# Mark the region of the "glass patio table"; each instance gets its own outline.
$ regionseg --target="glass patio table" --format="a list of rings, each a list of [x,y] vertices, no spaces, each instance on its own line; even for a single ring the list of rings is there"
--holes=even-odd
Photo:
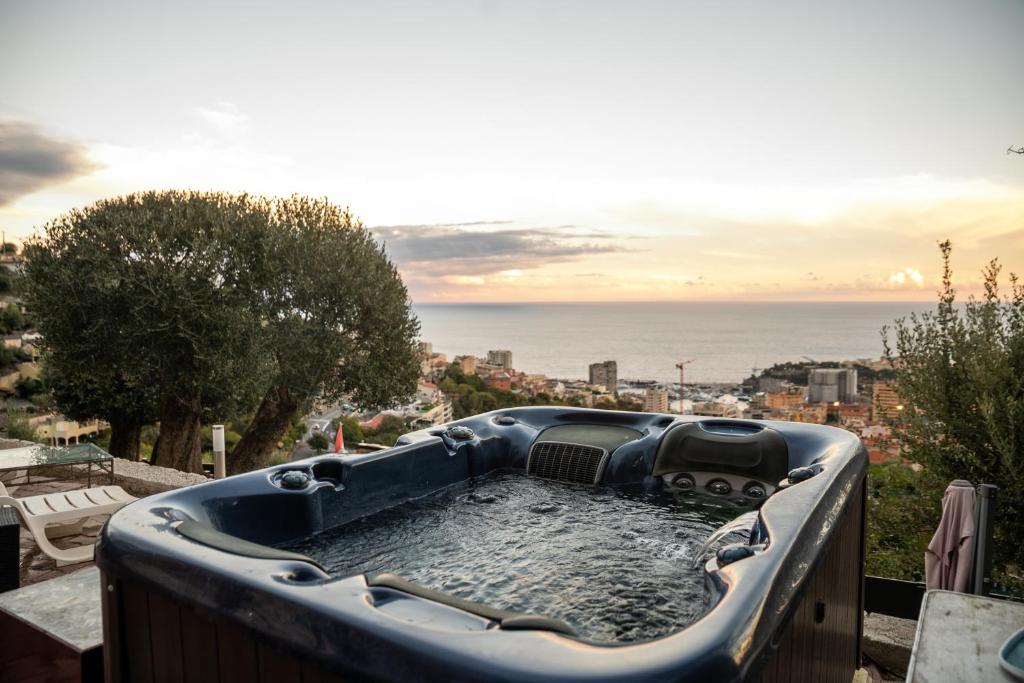
[[[15,471],[25,471],[26,483],[31,483],[32,472],[43,468],[76,465],[86,465],[88,486],[92,486],[94,466],[98,471],[96,475],[108,474],[110,484],[114,484],[113,456],[94,444],[73,444],[68,446],[54,447],[42,445],[0,450],[0,473]]]

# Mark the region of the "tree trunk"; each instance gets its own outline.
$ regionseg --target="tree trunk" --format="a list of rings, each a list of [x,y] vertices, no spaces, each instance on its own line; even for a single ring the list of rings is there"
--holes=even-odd
[[[134,421],[122,418],[114,418],[110,420],[111,430],[111,435],[109,447],[109,452],[115,457],[135,461],[139,460],[141,433],[141,425]]]
[[[151,464],[197,473],[202,473],[201,446],[201,395],[197,389],[179,396],[171,396],[166,399],[161,407],[159,436],[153,450]]]
[[[276,386],[270,388],[261,403],[250,425],[228,459],[227,466],[229,474],[236,474],[261,468],[266,466],[278,443],[289,427],[299,407],[302,397],[296,394],[286,387]]]

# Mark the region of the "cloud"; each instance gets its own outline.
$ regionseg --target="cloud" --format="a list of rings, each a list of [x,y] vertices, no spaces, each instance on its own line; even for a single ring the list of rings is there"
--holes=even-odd
[[[49,186],[61,183],[92,171],[96,166],[89,157],[87,148],[78,142],[50,136],[33,124],[15,121],[0,121],[0,206],[11,204],[20,197],[31,194]]]
[[[866,217],[877,213],[914,215],[942,206],[958,205],[962,208],[994,207],[1021,201],[1020,186],[985,179],[953,178],[917,174],[900,176],[858,179],[836,184],[777,185],[768,181],[752,185],[656,180],[647,181],[643,189],[625,185],[605,190],[605,196],[622,198],[610,213],[621,223],[645,226],[645,232],[677,235],[686,234],[698,235],[706,233],[708,221],[755,225],[771,222],[789,223],[799,228],[813,228],[851,217]]]
[[[506,225],[514,223],[514,221],[508,220],[481,220],[476,221],[436,224],[415,224],[393,225],[385,225],[375,226],[371,229],[377,231],[402,231],[422,229],[426,228],[428,229],[444,227],[476,227],[502,225]]]
[[[482,286],[486,284],[486,279],[482,277],[478,276],[452,275],[441,277],[442,282],[459,286]]]
[[[193,110],[207,123],[225,133],[234,134],[244,131],[249,123],[249,117],[245,114],[233,103],[221,101],[210,107],[197,107]]]
[[[521,228],[498,230],[468,230],[463,223],[408,226],[378,226],[370,229],[385,245],[389,255],[401,268],[404,275],[423,278],[446,278],[446,282],[458,284],[476,283],[471,278],[498,273],[503,277],[520,277],[523,271],[552,263],[624,250],[610,243],[590,241],[596,236],[589,234],[583,236],[568,234],[553,228]],[[504,224],[489,221],[469,224],[474,226]]]
[[[907,285],[915,285],[919,287],[923,286],[924,280],[924,276],[917,270],[909,267],[905,269],[892,274],[889,278],[889,284],[898,286]]]
[[[730,250],[712,249],[703,251],[704,255],[720,258],[739,260],[753,260],[763,258],[762,254],[756,254]]]

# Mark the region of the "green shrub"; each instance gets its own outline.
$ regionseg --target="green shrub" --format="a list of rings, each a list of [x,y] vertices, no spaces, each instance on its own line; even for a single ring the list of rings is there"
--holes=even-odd
[[[869,466],[868,482],[866,556],[866,574],[912,581],[924,581],[924,553],[941,516],[941,502],[945,485],[922,472],[902,463],[895,462]]]
[[[35,427],[31,425],[28,418],[24,413],[12,410],[8,410],[6,416],[6,429],[7,437],[11,439],[18,439],[28,441],[43,442],[37,432]]]
[[[331,445],[327,437],[320,431],[314,431],[306,442],[309,447],[319,454],[327,451]]]
[[[357,418],[350,416],[339,422],[343,432],[343,436],[346,444],[364,442],[365,436]]]
[[[0,333],[5,334],[9,334],[14,331],[24,329],[26,322],[20,308],[15,303],[10,303],[0,311]]]
[[[995,259],[983,270],[983,296],[959,302],[952,284],[951,245],[948,241],[940,245],[945,269],[936,311],[899,320],[893,328],[893,341],[885,331],[886,353],[896,369],[898,389],[906,407],[902,419],[894,426],[905,455],[940,482],[962,479],[999,486],[994,527],[993,559],[996,574],[1012,581],[1024,559],[1024,467],[1024,286],[1011,274],[1009,294],[1000,292],[1000,265]],[[931,506],[934,500],[908,500],[908,506]]]

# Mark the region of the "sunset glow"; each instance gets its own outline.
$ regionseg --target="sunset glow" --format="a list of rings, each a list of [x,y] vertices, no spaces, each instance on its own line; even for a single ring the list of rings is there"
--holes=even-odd
[[[352,209],[385,243],[417,301],[818,300],[933,300],[939,272],[938,240],[953,239],[957,283],[968,293],[986,261],[998,256],[1008,270],[1024,272],[1024,156],[1005,153],[1010,144],[1024,144],[1024,91],[1017,87],[1024,62],[1024,4],[985,1],[968,5],[923,2],[840,6],[695,3],[464,3],[269,6],[182,4],[160,8],[113,3],[5,3],[0,6],[0,224],[9,240],[23,238],[61,212],[105,197],[150,188],[197,188],[259,193],[324,195]]]

